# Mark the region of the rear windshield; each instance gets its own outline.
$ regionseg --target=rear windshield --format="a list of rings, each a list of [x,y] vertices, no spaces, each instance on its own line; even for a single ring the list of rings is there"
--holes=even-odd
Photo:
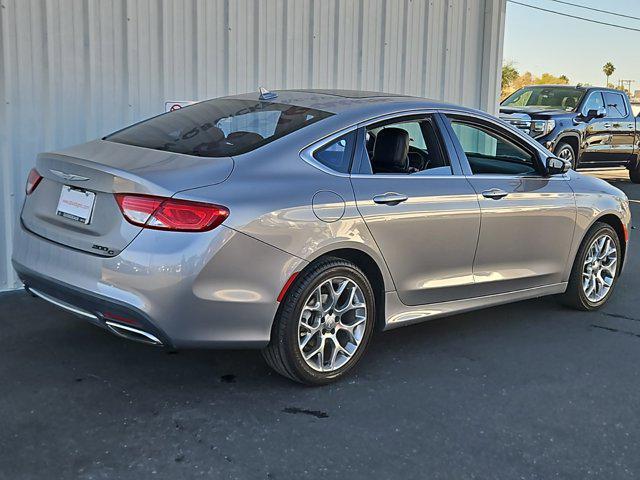
[[[223,157],[237,155],[248,152],[313,123],[333,115],[329,112],[298,106],[253,100],[231,99],[215,99],[200,103],[149,119],[105,137],[104,140],[153,149],[206,157]]]

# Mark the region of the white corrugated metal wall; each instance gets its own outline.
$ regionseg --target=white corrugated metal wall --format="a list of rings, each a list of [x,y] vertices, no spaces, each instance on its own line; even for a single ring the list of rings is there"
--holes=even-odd
[[[340,88],[373,90],[420,95],[493,111],[498,97],[506,0],[0,0],[0,209],[0,290],[18,286],[10,265],[11,236],[22,201],[25,178],[37,152],[68,146],[107,134],[130,123],[161,112],[165,101],[201,99],[255,90],[259,84],[272,88]]]

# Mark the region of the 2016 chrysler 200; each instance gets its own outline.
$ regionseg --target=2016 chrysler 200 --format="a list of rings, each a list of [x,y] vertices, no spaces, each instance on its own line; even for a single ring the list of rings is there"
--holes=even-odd
[[[619,277],[627,249],[630,214],[626,195],[605,182],[576,173],[525,134],[482,112],[412,97],[365,92],[293,90],[213,99],[147,120],[96,141],[57,152],[41,154],[29,176],[12,264],[30,292],[121,336],[170,347],[262,347],[266,361],[280,373],[300,382],[319,384],[341,377],[361,359],[375,326],[387,329],[454,313],[550,294],[561,294],[564,302],[582,310],[596,309],[608,300]]]

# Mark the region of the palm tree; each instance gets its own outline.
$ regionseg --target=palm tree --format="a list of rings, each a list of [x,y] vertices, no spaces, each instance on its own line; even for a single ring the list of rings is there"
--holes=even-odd
[[[615,67],[611,62],[607,62],[603,67],[603,71],[606,76],[606,85],[608,88],[609,84],[609,78],[615,71]]]

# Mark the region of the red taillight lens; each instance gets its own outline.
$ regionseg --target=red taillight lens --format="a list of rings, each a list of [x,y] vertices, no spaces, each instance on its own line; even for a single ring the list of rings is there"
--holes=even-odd
[[[26,195],[30,195],[36,188],[42,179],[43,178],[35,168],[32,168],[29,173],[25,187],[25,191]]]
[[[225,207],[218,205],[159,197],[129,194],[116,194],[116,200],[124,216],[130,223],[147,228],[193,232],[210,230],[221,224],[229,216],[229,210]]]

